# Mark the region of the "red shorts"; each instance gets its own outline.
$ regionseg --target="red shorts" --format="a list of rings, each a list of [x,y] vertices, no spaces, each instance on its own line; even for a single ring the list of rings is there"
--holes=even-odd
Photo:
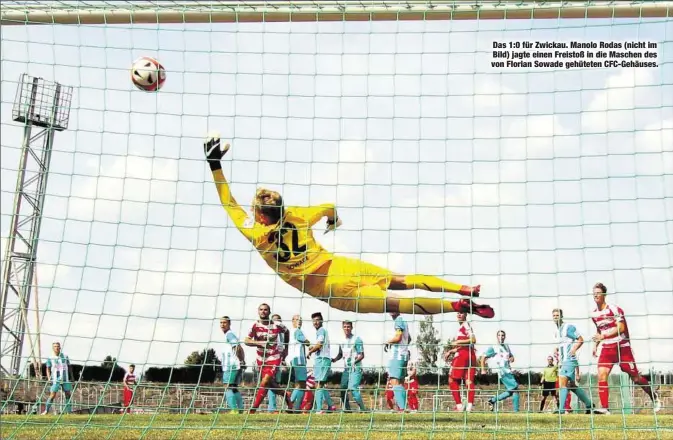
[[[257,363],[260,368],[260,379],[266,376],[270,376],[275,379],[278,369],[280,366],[281,362],[280,358],[275,360],[265,360],[263,364]]]
[[[451,371],[449,377],[453,379],[458,379],[474,381],[476,373],[477,362],[476,355],[467,353],[469,354],[459,354],[452,360]]]
[[[619,365],[622,371],[629,373],[638,374],[638,371],[632,351],[630,346],[623,346],[617,343],[616,344],[606,345],[602,346],[598,362],[598,368],[612,368],[615,364]]]

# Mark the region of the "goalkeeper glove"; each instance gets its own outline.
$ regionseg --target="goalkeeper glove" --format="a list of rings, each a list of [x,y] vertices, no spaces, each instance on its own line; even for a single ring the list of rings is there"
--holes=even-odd
[[[331,231],[335,230],[342,225],[342,220],[337,216],[332,220],[327,220],[327,226],[324,235]]]
[[[204,143],[204,152],[207,160],[212,171],[221,170],[221,166],[220,161],[230,148],[230,144],[226,144],[222,146],[221,140],[219,132],[210,132]]]

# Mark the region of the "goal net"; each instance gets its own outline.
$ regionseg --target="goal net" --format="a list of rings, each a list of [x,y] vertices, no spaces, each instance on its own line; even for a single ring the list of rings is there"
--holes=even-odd
[[[671,2],[406,1],[208,2],[2,2],[1,226],[3,259],[1,428],[4,438],[331,438],[666,438],[673,423],[673,30]],[[248,412],[261,389],[256,347],[244,344],[264,302],[294,336],[294,316],[303,318],[303,332],[312,347],[319,341],[313,314],[320,312],[329,341],[308,358],[308,376],[321,376],[323,359],[334,359],[322,382],[334,407],[309,405],[305,416],[290,413],[281,393],[295,390],[290,358],[274,373],[280,395],[265,394],[256,415]],[[338,262],[304,271],[312,257],[296,228],[248,239],[239,229],[273,231],[253,203],[260,187],[282,194],[286,215],[305,218],[325,252],[385,268],[355,277],[364,266]],[[596,408],[609,409],[611,415],[585,414],[585,403],[572,391],[568,407],[557,400],[554,365],[566,376],[564,355],[577,339],[559,346],[552,314],[557,308],[582,337],[577,386]],[[592,339],[609,317],[596,318],[595,283],[607,286],[607,312],[624,315],[629,326],[615,337],[629,341],[634,360],[620,352],[608,377],[601,377]],[[31,99],[31,84],[52,84],[35,105],[66,94],[70,122],[51,133],[53,122],[17,121],[16,113]],[[166,69],[166,81],[158,92],[146,92],[134,86],[130,67],[139,57],[152,57]],[[464,310],[477,342],[464,379],[449,386],[455,376],[459,310]],[[239,415],[227,374],[239,354],[220,327],[223,316],[242,344],[245,364],[237,389],[245,408]],[[210,169],[202,144],[213,130],[232,146],[221,161],[221,175]],[[447,282],[481,287],[477,299],[447,291]],[[223,176],[248,219],[238,221],[219,176]],[[391,373],[391,359],[415,365],[417,375]],[[412,341],[405,355],[407,333],[390,314],[400,309]],[[344,321],[350,321],[362,349],[344,335]],[[299,396],[323,399],[310,380]],[[308,217],[289,207],[325,206]],[[345,358],[363,351],[359,367],[346,367]],[[289,285],[275,272],[284,270],[298,274]],[[491,305],[495,317],[478,317],[479,306]],[[39,191],[26,196],[25,186],[40,181]],[[277,252],[272,265],[262,251]],[[36,147],[38,128],[46,132]]]

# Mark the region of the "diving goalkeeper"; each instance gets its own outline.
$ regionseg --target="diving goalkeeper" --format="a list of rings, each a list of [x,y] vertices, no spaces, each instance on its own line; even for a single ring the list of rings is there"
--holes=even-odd
[[[388,292],[417,289],[433,292],[452,292],[471,297],[479,295],[480,286],[474,287],[452,283],[433,276],[419,275],[397,275],[388,270],[363,261],[334,255],[322,247],[314,238],[312,227],[323,218],[327,218],[328,230],[333,230],[340,226],[341,222],[332,203],[311,207],[292,207],[284,205],[281,195],[274,191],[258,189],[253,201],[254,222],[248,222],[248,215],[232,196],[229,185],[223,174],[220,161],[230,148],[230,144],[222,144],[219,133],[210,133],[204,144],[204,152],[212,172],[221,203],[238,229],[253,245],[268,265],[289,285],[322,301],[339,310],[363,313],[394,313],[426,315],[455,312],[471,313],[484,318],[494,318],[494,310],[489,306],[476,304],[466,298],[454,301],[440,297],[414,297]]]

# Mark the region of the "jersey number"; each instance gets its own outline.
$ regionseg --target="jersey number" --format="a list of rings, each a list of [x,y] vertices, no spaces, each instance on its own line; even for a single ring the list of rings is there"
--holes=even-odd
[[[277,244],[276,260],[281,263],[284,263],[288,261],[293,257],[304,254],[307,249],[306,243],[300,246],[299,241],[298,230],[294,224],[287,222],[282,225],[280,231],[273,232],[271,239],[271,241]],[[286,241],[285,237],[287,233],[291,233],[290,242]]]

